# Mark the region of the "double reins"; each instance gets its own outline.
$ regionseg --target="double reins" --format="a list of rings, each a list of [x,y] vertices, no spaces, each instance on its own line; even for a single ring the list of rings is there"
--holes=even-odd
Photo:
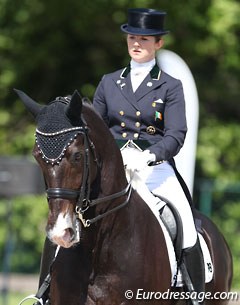
[[[99,163],[97,157],[95,146],[88,136],[88,129],[85,125],[81,130],[83,134],[84,138],[84,156],[83,173],[82,184],[80,190],[76,190],[63,188],[48,188],[46,191],[48,199],[55,199],[57,198],[73,200],[77,200],[76,205],[75,211],[78,218],[82,223],[84,227],[88,227],[92,224],[96,222],[110,214],[113,213],[122,208],[128,203],[131,195],[132,189],[131,180],[124,189],[116,193],[103,197],[91,200],[90,197],[91,188],[90,171],[90,153],[92,152],[94,158],[94,162],[96,162],[99,168]],[[91,219],[85,219],[84,214],[88,209],[102,203],[110,201],[121,197],[127,195],[127,198],[123,202],[109,210]]]

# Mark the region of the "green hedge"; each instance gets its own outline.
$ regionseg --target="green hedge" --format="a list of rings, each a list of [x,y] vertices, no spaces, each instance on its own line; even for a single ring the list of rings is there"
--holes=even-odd
[[[6,250],[10,255],[10,268],[11,272],[18,272],[35,273],[39,271],[39,267],[43,243],[45,236],[45,228],[47,217],[48,208],[45,196],[34,196],[23,196],[15,198],[11,200],[0,200],[0,248],[4,250],[0,254],[1,268],[2,272],[6,267]]]

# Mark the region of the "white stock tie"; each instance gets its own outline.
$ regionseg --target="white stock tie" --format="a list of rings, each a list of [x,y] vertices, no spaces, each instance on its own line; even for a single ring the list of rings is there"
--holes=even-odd
[[[154,59],[149,62],[145,63],[136,63],[136,62],[132,60],[131,63],[131,70],[130,74],[131,76],[131,80],[133,91],[134,92],[136,91],[139,86],[151,70],[155,64],[155,59]]]

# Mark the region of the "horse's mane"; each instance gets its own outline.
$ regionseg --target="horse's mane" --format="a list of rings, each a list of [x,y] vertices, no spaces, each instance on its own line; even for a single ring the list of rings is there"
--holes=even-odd
[[[97,131],[98,136],[99,134],[101,135],[100,139],[102,139],[105,143],[105,145],[101,145],[102,148],[104,148],[105,152],[109,154],[111,152],[112,155],[115,150],[115,149],[119,150],[113,136],[110,131],[108,126],[105,123],[100,115],[95,109],[92,103],[87,102],[83,102],[83,112],[82,110],[83,115],[83,119],[89,127],[91,135],[93,130]],[[96,137],[96,142],[99,141],[99,137],[100,136]]]

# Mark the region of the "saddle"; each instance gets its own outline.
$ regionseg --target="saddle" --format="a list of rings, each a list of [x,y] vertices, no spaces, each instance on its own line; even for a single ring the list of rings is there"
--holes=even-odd
[[[160,211],[159,212],[159,216],[167,230],[171,239],[174,249],[177,263],[180,265],[182,256],[182,246],[183,234],[182,221],[180,217],[179,213],[176,208],[172,205],[172,203],[165,198],[158,196],[159,199],[166,203],[166,205],[162,207]]]
[[[157,196],[159,199],[166,203],[166,205],[162,207],[160,211],[159,212],[159,216],[166,228],[173,244],[176,255],[176,257],[179,262],[181,261],[182,243],[183,236],[182,221],[178,211],[172,203],[165,198],[161,197],[162,196]],[[202,223],[200,219],[194,217],[194,220],[197,232],[200,234],[203,234]]]
[[[168,250],[170,263],[172,271],[172,286],[182,287],[184,281],[187,285],[191,286],[191,280],[189,283],[189,276],[183,261],[182,239],[183,239],[182,221],[178,212],[174,206],[167,200],[158,196],[160,200],[164,201],[166,205],[162,207],[159,213],[159,222],[163,230]],[[208,247],[203,237],[204,231],[202,227],[202,221],[198,218],[194,218],[196,228],[201,248],[203,255],[203,263],[205,270],[205,284],[211,281],[213,277],[214,270],[213,269],[213,265]],[[172,254],[173,251],[175,255]],[[155,212],[155,216],[157,216]]]

